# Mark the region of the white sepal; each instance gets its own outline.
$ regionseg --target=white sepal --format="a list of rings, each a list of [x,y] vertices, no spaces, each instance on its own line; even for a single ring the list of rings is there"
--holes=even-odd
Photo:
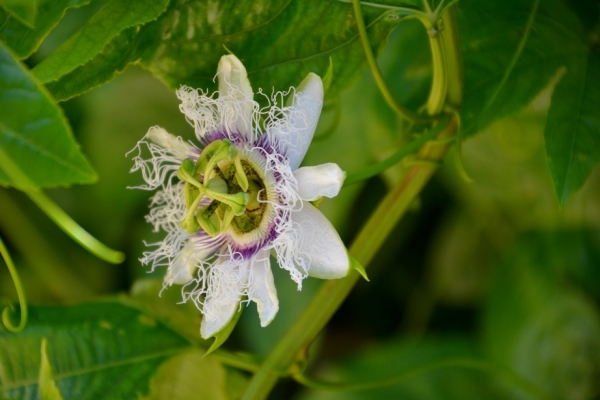
[[[157,126],[153,126],[148,131],[145,137],[151,142],[167,150],[178,158],[182,159],[194,155],[194,147],[187,143],[180,137],[176,137],[161,127]]]
[[[294,171],[294,175],[297,181],[298,187],[298,194],[302,200],[309,201],[314,201],[321,197],[325,197],[332,198],[337,196],[343,184],[346,174],[336,163],[327,163],[320,165],[300,168]]]

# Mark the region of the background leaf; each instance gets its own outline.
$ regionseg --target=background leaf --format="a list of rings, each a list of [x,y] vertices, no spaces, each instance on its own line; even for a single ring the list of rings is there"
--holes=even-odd
[[[138,31],[125,31],[108,45],[98,56],[70,74],[66,75],[48,87],[59,100],[75,96],[111,79],[128,64],[138,60],[154,74],[162,79],[173,89],[183,84],[214,91],[217,85],[213,82],[219,58],[226,53],[224,45],[244,62],[254,89],[262,88],[268,95],[274,90],[286,90],[296,85],[310,72],[325,75],[331,57],[333,61],[333,80],[328,96],[333,98],[358,79],[367,67],[358,35],[351,5],[339,2],[285,0],[241,3],[233,0],[215,3],[179,0],[171,2],[167,11],[154,22],[145,25]],[[370,8],[364,10],[372,46],[377,50],[382,50],[390,33],[399,23],[398,16],[385,10]],[[264,101],[259,95],[257,100]]]
[[[165,10],[168,0],[151,0],[130,2],[125,0],[114,0],[109,2],[95,14],[91,18],[83,27],[74,34],[54,52],[32,70],[42,82],[48,82],[59,78],[90,60],[101,51],[106,44],[112,40],[114,36],[127,28],[139,25],[155,19]]]
[[[40,344],[43,338],[48,338],[48,356],[52,365],[55,382],[65,399],[95,399],[135,398],[139,395],[147,392],[149,378],[158,366],[168,357],[189,348],[189,342],[152,318],[136,310],[113,301],[87,304],[73,307],[31,307],[29,324],[21,334],[15,335],[0,328],[0,381],[4,396],[22,399],[37,399],[38,391],[37,380],[40,362]]]
[[[590,301],[590,295],[598,296],[598,236],[595,232],[581,231],[559,231],[548,233],[530,233],[522,235],[498,267],[484,315],[484,346],[493,359],[512,368],[523,376],[541,386],[559,398],[576,399],[595,398],[600,392],[600,316],[597,309]]]
[[[235,399],[244,389],[248,379],[236,371],[229,370],[218,362],[214,357],[206,356],[201,352],[194,350],[173,357],[161,366],[150,381],[150,393],[147,400],[186,400],[190,399],[201,400],[218,400]]]
[[[583,186],[592,171],[600,161],[600,54],[594,51],[582,51],[566,61],[568,66],[566,74],[556,86],[548,113],[544,134],[548,164],[552,177],[556,194],[560,203],[564,205],[570,196]]]
[[[79,150],[61,110],[56,105],[47,92],[21,63],[17,61],[11,52],[0,42],[0,148],[3,154],[2,166],[18,171],[18,175],[25,175],[25,179],[14,180],[15,173],[7,174],[7,171],[0,171],[0,184],[26,188],[63,186],[75,183],[89,183],[96,180],[96,175],[92,168]]]
[[[20,58],[25,58],[32,54],[39,46],[43,40],[62,18],[68,8],[79,7],[90,3],[91,0],[39,0],[38,14],[35,20],[35,27],[29,27],[14,17],[4,10],[0,9],[0,40],[6,43],[15,53]]]

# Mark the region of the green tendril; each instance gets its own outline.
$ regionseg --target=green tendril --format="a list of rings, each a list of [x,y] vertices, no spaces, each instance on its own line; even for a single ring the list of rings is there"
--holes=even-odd
[[[403,147],[397,152],[388,158],[379,163],[370,166],[348,176],[344,183],[344,187],[345,187],[377,175],[396,164],[396,163],[415,152],[426,143],[433,140],[447,127],[450,122],[450,116],[446,116],[433,128],[410,143]]]
[[[354,8],[357,25],[364,51],[368,62],[379,90],[390,107],[402,118],[413,123],[419,122],[421,119],[419,116],[407,109],[396,101],[384,78],[378,65],[369,41],[360,2],[359,0],[352,0]]]
[[[19,276],[8,252],[1,238],[0,239],[0,252],[7,266],[16,289],[20,307],[20,320],[19,325],[15,327],[10,320],[10,313],[13,309],[12,305],[5,307],[2,313],[2,319],[3,323],[8,330],[15,333],[23,330],[27,324],[28,312],[27,303],[24,290]]]
[[[118,264],[124,261],[125,257],[124,253],[112,249],[108,247],[95,238],[74,221],[70,216],[51,200],[41,191],[35,190],[24,190],[24,192],[52,221],[74,240],[91,253],[97,257],[109,263]]]

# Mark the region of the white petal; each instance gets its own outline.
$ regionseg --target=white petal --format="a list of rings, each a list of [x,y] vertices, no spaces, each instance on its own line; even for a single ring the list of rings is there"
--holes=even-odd
[[[184,285],[193,280],[197,268],[200,262],[206,259],[209,255],[214,253],[214,248],[201,244],[199,244],[192,240],[188,240],[188,241],[180,252],[170,265],[165,276],[164,280],[168,285],[177,284]]]
[[[297,88],[297,89],[287,116],[288,120],[287,126],[280,127],[277,134],[282,143],[288,143],[288,152],[291,170],[294,170],[298,168],[305,156],[313,137],[319,118],[322,109],[324,92],[322,82],[320,77],[313,73],[309,73]]]
[[[194,147],[184,141],[179,137],[177,137],[169,133],[164,129],[158,126],[155,126],[150,128],[145,137],[152,142],[168,150],[177,157],[182,159],[194,155]]]
[[[272,271],[270,266],[269,251],[261,250],[255,257],[252,264],[252,275],[251,282],[248,293],[249,298],[253,301],[257,303],[257,308],[261,322],[261,326],[265,327],[273,320],[278,311],[278,299],[273,277]]]
[[[230,123],[232,128],[238,132],[244,134],[251,132],[251,128],[253,113],[253,93],[252,88],[248,79],[246,69],[239,59],[233,55],[226,55],[221,57],[219,62],[217,71],[219,87],[220,98],[225,99],[233,110],[235,115]]]
[[[346,174],[336,163],[327,163],[316,166],[304,167],[298,169],[293,172],[298,184],[298,194],[302,200],[309,201],[314,201],[321,197],[326,197],[333,198],[338,194],[343,184]]]
[[[334,279],[343,277],[347,275],[349,270],[350,264],[346,249],[337,232],[327,218],[316,208],[308,202],[304,202],[303,209],[297,212],[292,212],[292,220],[301,230],[299,239],[296,250],[297,259],[301,260],[310,276],[323,279]]]
[[[209,319],[205,316],[202,320],[201,325],[201,335],[205,340],[213,336],[225,327],[231,320],[237,311],[240,303],[240,298],[228,298],[227,301],[221,301],[217,304],[209,304],[215,314],[216,314],[214,318]]]

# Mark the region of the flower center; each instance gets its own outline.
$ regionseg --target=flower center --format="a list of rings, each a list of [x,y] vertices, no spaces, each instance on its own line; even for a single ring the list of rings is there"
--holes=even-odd
[[[178,177],[185,182],[184,193],[187,214],[180,225],[191,234],[195,233],[201,228],[212,236],[226,231],[231,225],[237,233],[251,232],[259,227],[267,207],[266,201],[267,197],[265,186],[261,177],[248,161],[241,159],[238,151],[233,146],[231,142],[225,139],[213,141],[203,150],[195,164],[189,159],[185,159],[178,171]]]

